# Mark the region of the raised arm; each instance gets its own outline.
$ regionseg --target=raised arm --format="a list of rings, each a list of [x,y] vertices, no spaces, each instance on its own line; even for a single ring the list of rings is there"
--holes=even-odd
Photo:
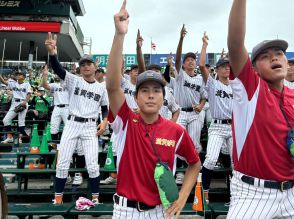
[[[107,75],[106,86],[108,94],[110,108],[114,117],[116,116],[124,101],[125,101],[125,97],[120,85],[121,85],[121,74],[122,58],[123,45],[125,36],[128,30],[129,15],[126,9],[126,0],[124,1],[120,10],[114,17],[115,29],[115,33],[111,50],[109,55],[109,59],[107,67]]]
[[[244,45],[246,29],[246,0],[234,0],[233,3],[230,13],[229,19],[228,30],[228,36],[227,41],[229,53],[230,65],[234,74],[235,77],[237,77],[244,66],[245,65],[248,58],[248,53]]]
[[[0,81],[1,83],[6,85],[7,87],[8,84],[3,78],[0,74]]]
[[[52,36],[51,32],[48,32],[47,38],[45,41],[45,45],[49,54],[49,60],[51,64],[52,68],[57,75],[63,80],[65,79],[66,72],[59,62],[56,56],[57,54],[57,35]]]
[[[137,56],[138,68],[139,74],[145,71],[146,71],[146,69],[143,56],[142,51],[143,38],[142,37],[140,33],[140,30],[138,29],[136,41],[136,50]]]
[[[209,72],[207,68],[206,67],[206,52],[208,44],[208,39],[209,41],[207,34],[206,36],[206,32],[204,32],[204,34],[202,38],[203,46],[202,44],[202,49],[200,54],[199,63],[199,67],[203,77],[204,82],[206,83],[208,79],[209,75]]]
[[[187,32],[185,26],[185,24],[183,24],[181,31],[180,38],[177,49],[176,54],[175,69],[176,67],[177,72],[179,72],[181,67],[181,61],[182,51],[183,41],[185,36]]]
[[[48,75],[48,69],[47,65],[45,65],[43,71],[42,88],[43,87],[48,90],[50,90],[50,87],[47,81]]]

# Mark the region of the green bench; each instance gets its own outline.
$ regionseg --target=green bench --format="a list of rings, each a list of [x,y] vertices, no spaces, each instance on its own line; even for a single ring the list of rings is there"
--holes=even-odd
[[[208,204],[212,212],[213,217],[215,218],[220,215],[227,215],[229,208],[229,206],[226,206],[224,202],[213,202]]]
[[[21,186],[23,182],[24,184],[24,190],[27,190],[28,184],[28,180],[29,176],[38,175],[55,175],[56,171],[55,169],[23,169],[13,168],[10,168],[6,169],[1,169],[0,172],[3,174],[10,173],[8,174],[13,174],[17,175],[18,181],[18,190],[20,193],[22,189]],[[87,173],[87,170],[84,168],[70,168],[69,171],[69,173],[75,173],[79,172],[80,173]],[[104,172],[108,173],[111,172],[115,172],[112,170],[107,170],[103,168],[100,168],[100,172]]]
[[[64,217],[65,218],[71,218],[69,217],[68,217],[68,213],[73,206],[75,204],[71,203],[65,203],[62,205],[54,205],[50,203],[9,203],[8,208],[8,215],[13,215],[17,216],[21,219],[23,219],[27,216],[40,215],[60,215]]]
[[[113,203],[103,203],[105,204],[100,204],[95,206],[95,207],[88,209],[90,210],[83,211],[79,211],[74,208],[76,207],[72,207],[69,212],[68,214],[70,217],[71,218],[77,218],[79,214],[80,215],[88,215],[95,216],[108,215],[112,215],[113,213]],[[197,212],[200,214],[196,214],[198,213],[192,209],[192,203],[186,203],[186,204],[181,213],[181,215],[203,215],[203,212]],[[205,213],[205,215],[211,215],[212,212],[209,208]]]

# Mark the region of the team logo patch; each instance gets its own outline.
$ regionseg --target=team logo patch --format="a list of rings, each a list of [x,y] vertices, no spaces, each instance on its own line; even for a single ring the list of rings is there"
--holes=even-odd
[[[138,120],[137,119],[133,119],[133,122],[138,123]]]

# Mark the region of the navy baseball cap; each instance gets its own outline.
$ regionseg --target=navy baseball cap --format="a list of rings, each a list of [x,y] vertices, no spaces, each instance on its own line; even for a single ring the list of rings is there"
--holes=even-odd
[[[26,77],[26,73],[22,71],[17,71],[13,74],[18,75],[19,74],[24,76],[25,77]]]
[[[288,42],[284,40],[276,39],[274,40],[265,40],[261,42],[254,47],[252,51],[251,57],[251,61],[252,63],[255,62],[256,59],[259,54],[265,50],[271,48],[278,48],[282,50],[284,53],[287,50],[288,46]]]
[[[130,71],[132,71],[134,69],[138,69],[138,65],[137,64],[133,64],[132,66],[131,64]]]
[[[221,66],[225,64],[229,64],[229,59],[226,57],[222,58],[220,58],[216,64],[216,68],[219,68],[217,67]]]
[[[161,67],[159,65],[155,64],[150,64],[147,68],[147,70],[151,70],[156,69],[156,70],[161,71]]]
[[[79,61],[79,66],[83,64],[84,62],[88,62],[95,63],[95,62],[92,56],[88,55],[84,55]]]
[[[190,57],[196,60],[196,54],[192,52],[189,52],[185,54],[184,57],[183,62],[185,62],[185,60],[189,57]]]
[[[148,81],[153,81],[159,83],[163,88],[165,85],[165,81],[163,79],[161,74],[157,72],[149,70],[146,71],[142,73],[137,76],[136,91],[138,91],[139,87],[144,83]]]

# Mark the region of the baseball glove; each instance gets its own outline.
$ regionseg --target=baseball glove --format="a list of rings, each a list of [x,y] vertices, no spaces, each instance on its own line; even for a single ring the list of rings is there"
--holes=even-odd
[[[21,104],[19,104],[19,105],[15,107],[14,112],[17,113],[21,112],[26,109],[26,106],[24,106]]]

